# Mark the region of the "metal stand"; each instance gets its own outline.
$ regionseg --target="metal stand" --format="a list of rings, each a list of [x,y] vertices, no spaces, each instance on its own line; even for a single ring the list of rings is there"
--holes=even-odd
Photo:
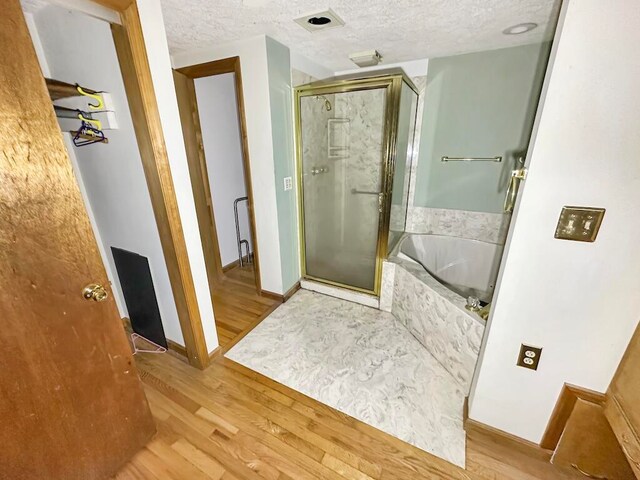
[[[248,201],[248,197],[245,196],[235,199],[234,204],[234,212],[236,233],[238,253],[239,257],[239,265],[240,267],[244,266],[242,251],[242,245],[245,245],[247,260],[248,264],[252,263],[251,253],[250,251],[249,242],[245,239],[241,239],[239,224],[238,211],[238,203],[242,201]]]

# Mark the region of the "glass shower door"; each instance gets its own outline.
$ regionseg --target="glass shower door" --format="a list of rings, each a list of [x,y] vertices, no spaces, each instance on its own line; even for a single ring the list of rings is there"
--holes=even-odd
[[[304,250],[305,276],[318,280],[372,292],[375,288],[380,206],[384,165],[385,112],[387,88],[378,88],[340,93],[310,94],[300,97],[300,124]]]

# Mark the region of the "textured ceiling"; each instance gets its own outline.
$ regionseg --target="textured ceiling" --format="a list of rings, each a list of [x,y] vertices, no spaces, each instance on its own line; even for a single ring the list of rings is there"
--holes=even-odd
[[[304,55],[335,71],[355,67],[348,59],[349,53],[376,48],[383,55],[385,63],[443,56],[515,46],[549,39],[551,34],[547,26],[557,16],[558,0],[335,0],[330,3],[320,3],[314,0],[174,0],[161,0],[170,49],[174,53],[204,48],[261,34],[266,34]],[[311,33],[294,23],[294,19],[306,14],[321,11],[331,7],[345,22],[345,26]],[[521,35],[505,35],[501,33],[507,27],[524,22],[533,22],[541,25],[532,31]]]

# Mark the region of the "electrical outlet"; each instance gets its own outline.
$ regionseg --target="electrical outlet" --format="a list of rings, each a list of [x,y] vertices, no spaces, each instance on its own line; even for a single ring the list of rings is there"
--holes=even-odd
[[[284,191],[287,191],[292,190],[292,177],[285,177],[284,180]]]
[[[542,347],[535,347],[523,344],[522,343],[517,363],[517,365],[528,369],[537,370],[542,350]]]

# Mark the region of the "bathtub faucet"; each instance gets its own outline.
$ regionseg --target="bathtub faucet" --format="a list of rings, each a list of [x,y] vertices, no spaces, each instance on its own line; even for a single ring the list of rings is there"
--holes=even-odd
[[[490,312],[491,302],[483,306],[479,298],[471,296],[469,296],[466,303],[465,308],[470,311],[478,314],[483,320],[487,320]]]
[[[481,303],[478,297],[470,296],[467,298],[467,302],[465,306],[466,309],[473,312],[479,312],[482,307]]]

